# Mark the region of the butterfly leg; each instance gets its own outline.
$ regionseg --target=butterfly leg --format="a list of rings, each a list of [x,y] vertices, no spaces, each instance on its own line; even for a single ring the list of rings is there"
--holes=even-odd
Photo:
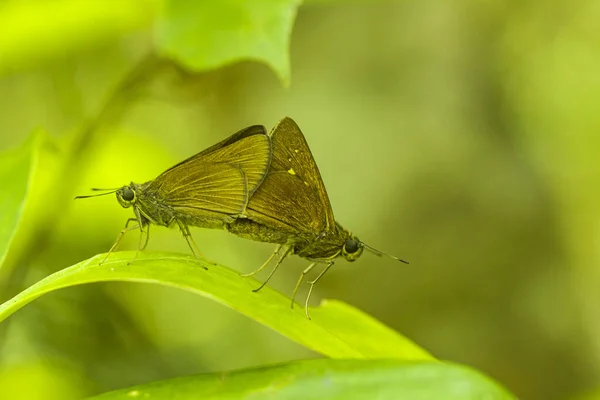
[[[253,292],[257,292],[263,288],[271,278],[282,262],[288,255],[291,251],[293,247],[289,245],[281,255],[272,271],[269,274],[264,282],[258,288],[253,290]]]
[[[179,224],[180,229],[186,240],[190,249],[196,258],[198,259],[202,258],[203,260],[208,261],[203,255],[198,248],[189,230],[188,226],[181,222],[182,221],[177,220],[178,226]],[[201,267],[207,270],[208,268],[203,265]]]
[[[143,246],[142,246],[140,250],[144,251],[147,246],[149,241],[149,232],[150,224],[147,224],[146,227],[146,232],[145,230],[146,235],[146,239]]]
[[[310,320],[311,318],[309,314],[309,302],[314,286],[321,278],[330,268],[334,263],[333,261],[329,261],[323,270],[313,281],[309,281],[310,285],[305,304],[305,309],[306,317]]]
[[[271,255],[259,268],[252,272],[245,274],[240,274],[240,276],[245,277],[249,277],[254,275],[258,273],[264,269],[276,255],[278,255],[282,245],[278,245],[275,250]]]
[[[138,222],[136,218],[129,218],[126,223],[125,227],[119,234],[115,242],[111,247],[105,257],[99,264],[100,265],[101,265],[106,261],[108,257],[117,247],[125,233],[132,230],[137,229],[139,226],[139,222],[138,224],[131,227],[129,227],[130,222],[134,221]]]
[[[141,250],[145,249],[149,240],[149,225],[148,223],[145,227],[141,227],[140,229],[140,233],[137,250],[134,256],[131,260],[127,262],[127,265],[129,265],[134,261],[137,259],[138,255]],[[146,240],[143,246],[142,245],[142,240],[145,235],[146,239]]]
[[[294,289],[292,296],[291,308],[293,308],[294,307],[295,299],[297,293],[302,282],[302,281],[306,274],[310,272],[315,265],[317,265],[317,262],[312,262],[301,274]]]

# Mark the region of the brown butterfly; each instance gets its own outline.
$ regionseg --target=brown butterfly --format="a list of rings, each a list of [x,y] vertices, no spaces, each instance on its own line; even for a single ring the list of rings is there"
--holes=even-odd
[[[277,263],[263,284],[254,291],[260,290],[267,283],[284,259],[289,255],[294,254],[309,260],[310,264],[302,273],[295,287],[292,298],[292,308],[296,294],[305,275],[318,264],[325,264],[324,268],[310,284],[308,295],[305,304],[306,316],[310,319],[308,308],[309,300],[314,286],[330,268],[338,257],[342,257],[349,261],[355,261],[362,253],[365,248],[378,255],[387,255],[401,262],[408,263],[396,257],[386,254],[367,245],[335,221],[331,205],[317,166],[301,130],[291,118],[285,117],[269,134],[272,144],[272,160],[267,176],[248,202],[244,216],[226,224],[228,231],[242,237],[254,240],[279,244],[275,251],[263,265],[255,271],[244,276],[251,276],[264,269],[275,256],[280,255]]]
[[[201,255],[189,231],[189,226],[208,228],[224,228],[227,223],[233,222],[236,218],[244,216],[249,200],[266,176],[271,160],[271,141],[264,127],[256,125],[244,129],[222,141],[170,168],[153,180],[140,184],[132,183],[117,189],[91,189],[110,191],[96,195],[75,197],[85,198],[115,193],[118,201],[123,208],[133,208],[135,218],[130,218],[102,262],[114,251],[125,233],[135,229],[140,229],[138,252],[146,247],[148,242],[150,225],[178,226],[185,238],[193,254],[197,256]],[[141,245],[145,232],[146,242]]]

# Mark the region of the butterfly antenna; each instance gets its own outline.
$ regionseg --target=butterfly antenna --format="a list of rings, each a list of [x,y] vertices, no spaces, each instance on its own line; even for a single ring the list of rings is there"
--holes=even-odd
[[[363,246],[368,250],[374,254],[378,256],[387,256],[403,263],[408,264],[409,264],[409,262],[387,253],[385,253],[370,246],[363,242]]]
[[[93,188],[90,190],[95,191],[101,191],[108,190],[108,192],[98,194],[81,196],[76,196],[75,199],[80,199],[94,197],[102,196],[114,193],[119,189],[103,189]]]

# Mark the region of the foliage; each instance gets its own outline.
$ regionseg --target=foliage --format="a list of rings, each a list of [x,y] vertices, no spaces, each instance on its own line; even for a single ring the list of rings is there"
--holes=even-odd
[[[428,353],[372,318],[341,302],[330,300],[312,311],[313,319],[307,320],[301,307],[289,308],[289,299],[268,287],[256,294],[250,289],[259,285],[258,281],[242,277],[236,272],[221,266],[208,264],[209,270],[201,269],[195,257],[161,253],[143,253],[132,263],[135,252],[119,252],[100,265],[106,255],[102,254],[50,275],[0,306],[0,322],[30,302],[49,292],[66,287],[96,282],[111,281],[154,283],[194,292],[230,307],[303,345],[331,358],[352,359],[401,359],[404,363],[319,363],[293,363],[285,367],[266,368],[258,371],[234,373],[224,392],[219,391],[217,395],[241,396],[248,391],[255,392],[285,377],[296,377],[277,394],[282,398],[314,396],[332,398],[368,398],[375,395],[390,396],[446,396],[438,398],[476,398],[481,394],[502,393],[501,389],[480,376],[452,366],[443,367],[439,362],[421,364],[405,363],[410,360],[432,360]],[[3,159],[6,165],[0,178],[21,190],[4,191],[2,198],[7,212],[12,208],[13,220],[18,222],[25,196],[32,160],[38,152],[37,140],[32,140],[33,145],[27,143],[18,151]],[[222,379],[222,374],[216,374],[158,383],[106,395],[106,399],[126,397],[138,392],[157,398],[192,398],[216,391],[214,382]],[[323,380],[336,382],[332,389],[329,384],[320,387],[318,382]],[[14,229],[4,234],[9,244]],[[358,390],[362,395],[349,396]],[[510,398],[503,393],[499,398]]]
[[[599,9],[589,0],[578,3],[559,1],[551,13],[540,13],[546,3],[440,3],[307,0],[300,9],[300,0],[214,1],[186,0],[35,0],[0,2],[0,149],[0,182],[0,398],[75,399],[102,393],[99,398],[165,397],[224,396],[252,398],[257,393],[296,398],[513,398],[496,383],[472,369],[436,359],[430,354],[474,366],[526,398],[561,398],[576,392],[596,394],[600,332],[595,305],[598,297],[597,203],[597,159],[598,35],[593,35]],[[107,198],[83,204],[72,200],[91,186],[113,186],[150,179],[165,168],[243,126],[257,123],[271,125],[287,114],[301,122],[325,181],[337,217],[363,240],[412,261],[407,269],[367,255],[356,264],[338,263],[314,292],[346,300],[323,300],[307,321],[300,305],[291,310],[288,298],[271,288],[295,283],[302,261],[290,259],[263,291],[252,293],[259,281],[239,276],[237,271],[264,261],[259,246],[215,231],[193,233],[203,251],[220,263],[205,271],[189,255],[161,250],[188,250],[171,231],[155,229],[148,250],[129,266],[133,252],[114,252],[106,264],[97,265],[106,250],[129,214]],[[135,248],[135,239],[124,238],[123,248]]]
[[[464,400],[486,398],[498,400],[514,398],[479,374],[466,368],[437,362],[406,362],[385,360],[371,361],[323,360],[308,360],[294,363],[223,373],[182,377],[104,394],[93,398],[106,400],[115,399],[145,398],[182,400],[191,399],[249,399],[267,395],[271,399],[333,399],[370,400],[374,398],[389,399],[415,399]]]
[[[256,321],[264,324],[295,341],[324,355],[334,358],[397,358],[405,360],[428,360],[433,359],[428,353],[372,318],[341,302],[327,302],[313,311],[314,316],[311,321],[305,317],[303,308],[298,305],[292,310],[288,298],[267,287],[255,294],[251,289],[261,284],[257,280],[239,277],[239,273],[217,265],[210,265],[208,272],[199,266],[199,261],[192,257],[166,253],[143,253],[129,265],[136,252],[119,252],[99,266],[104,257],[102,254],[51,275],[21,293],[0,307],[0,322],[23,306],[46,293],[59,289],[93,282],[116,281],[154,283],[194,292],[230,307]]]

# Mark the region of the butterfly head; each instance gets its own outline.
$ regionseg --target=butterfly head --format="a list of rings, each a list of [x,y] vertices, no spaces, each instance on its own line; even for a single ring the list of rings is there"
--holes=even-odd
[[[135,204],[137,198],[136,191],[132,184],[130,185],[124,186],[116,190],[116,196],[118,201],[122,207],[126,208],[130,207]]]
[[[342,246],[341,254],[337,253],[348,261],[352,262],[358,259],[362,254],[364,249],[378,256],[387,256],[403,263],[408,264],[408,262],[390,254],[388,254],[374,248],[363,242],[353,235],[339,224],[337,224],[338,231],[341,235],[341,237],[345,239]]]
[[[342,248],[342,256],[348,261],[352,262],[359,258],[362,253],[364,248],[363,244],[357,237],[350,235],[345,241]]]

